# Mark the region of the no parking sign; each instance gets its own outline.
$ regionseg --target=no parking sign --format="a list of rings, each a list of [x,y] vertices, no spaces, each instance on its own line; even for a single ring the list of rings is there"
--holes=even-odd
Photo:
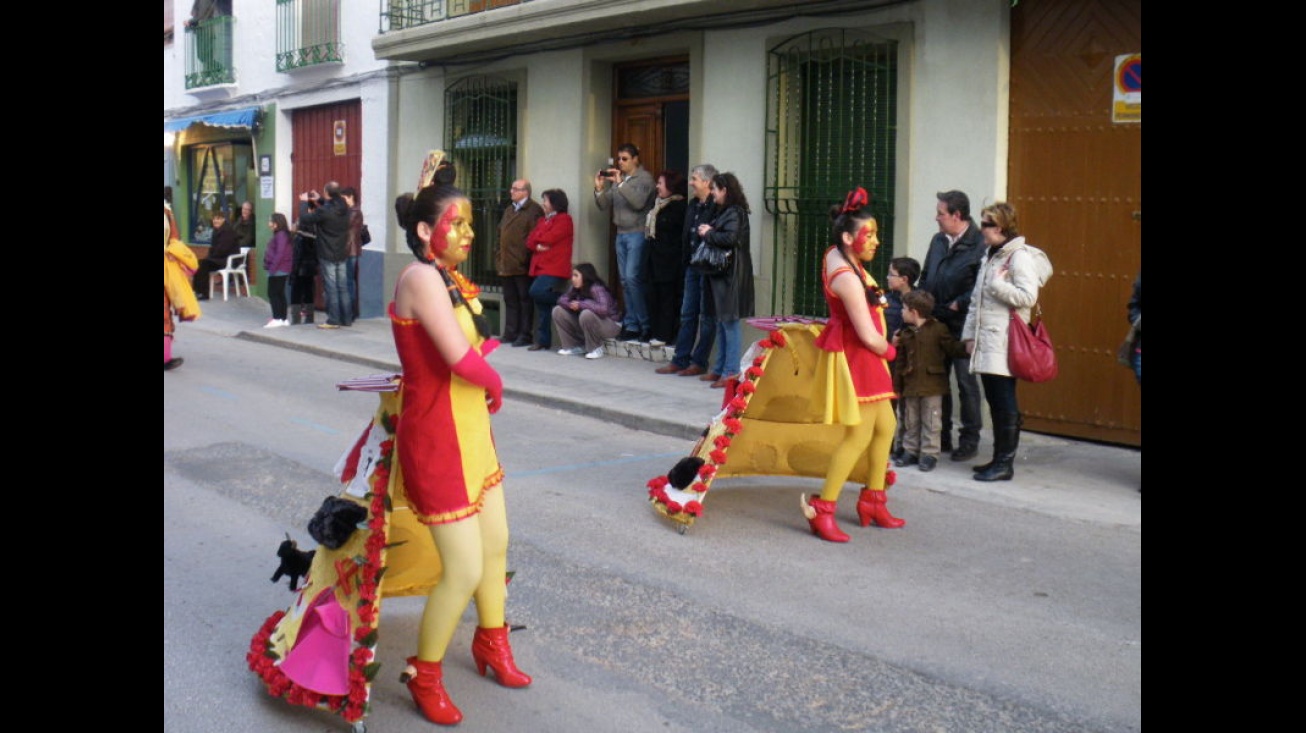
[[[1114,88],[1112,118],[1114,123],[1141,123],[1141,53],[1118,55],[1115,59]]]

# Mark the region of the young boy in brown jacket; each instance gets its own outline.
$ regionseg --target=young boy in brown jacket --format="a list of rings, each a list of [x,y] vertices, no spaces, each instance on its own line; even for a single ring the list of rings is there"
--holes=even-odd
[[[949,329],[930,315],[934,311],[935,298],[926,290],[913,290],[903,294],[903,326],[894,338],[894,344],[897,349],[895,389],[900,396],[902,420],[903,454],[893,462],[899,467],[918,464],[921,471],[928,472],[936,467],[940,449],[942,428],[941,411],[943,395],[950,389],[946,361],[947,357],[962,358],[966,355],[964,344],[953,337]]]

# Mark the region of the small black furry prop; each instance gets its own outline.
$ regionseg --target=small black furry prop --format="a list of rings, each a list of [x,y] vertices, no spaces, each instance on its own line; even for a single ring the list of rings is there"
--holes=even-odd
[[[314,556],[316,551],[300,551],[295,541],[287,535],[286,540],[281,543],[276,554],[280,559],[280,564],[275,573],[271,578],[271,582],[276,582],[284,575],[289,576],[289,589],[294,592],[298,586],[300,577],[308,574]]]
[[[705,462],[701,457],[689,456],[679,460],[667,474],[669,484],[675,488],[683,490],[690,486],[697,476],[699,470]]]
[[[307,526],[311,537],[324,547],[334,550],[344,545],[360,523],[367,518],[367,509],[357,503],[334,496],[328,496]]]

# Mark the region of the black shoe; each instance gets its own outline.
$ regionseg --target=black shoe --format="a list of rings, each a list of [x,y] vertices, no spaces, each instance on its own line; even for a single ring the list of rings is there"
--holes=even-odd
[[[642,345],[648,345],[652,339],[652,335],[650,331],[646,331],[641,333],[638,337],[638,342]]]
[[[518,337],[515,341],[511,342],[513,347],[523,347],[532,345],[532,340],[528,337]]]
[[[180,366],[184,362],[184,358],[176,357],[178,358],[173,358],[168,361],[164,363],[164,367],[165,371],[171,370],[176,368]]]
[[[891,451],[889,458],[892,460],[896,460],[902,456],[903,456],[905,450],[900,446]]]
[[[946,453],[951,453],[953,449],[952,439],[949,431],[944,431],[941,436],[941,452]]]
[[[639,333],[629,329],[623,328],[617,337],[616,341],[627,342],[635,341],[639,338]]]
[[[962,443],[957,449],[951,452],[951,460],[956,461],[964,461],[974,458],[978,452],[978,446],[970,443]]]
[[[937,464],[937,456],[927,455],[925,456],[921,456],[919,460],[919,470],[923,472],[928,472],[933,470]]]
[[[196,293],[196,299],[199,301],[209,301],[209,296],[204,293]]]
[[[904,452],[903,455],[894,461],[894,466],[901,467],[919,464],[919,459],[916,454]]]

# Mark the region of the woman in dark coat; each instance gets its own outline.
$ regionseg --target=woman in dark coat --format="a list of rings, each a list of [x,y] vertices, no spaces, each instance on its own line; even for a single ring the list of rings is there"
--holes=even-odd
[[[708,376],[714,377],[711,387],[722,388],[730,378],[738,376],[740,367],[742,332],[741,318],[752,317],[754,308],[753,275],[750,249],[749,206],[736,175],[728,172],[713,176],[710,191],[719,211],[711,222],[699,225],[699,234],[709,245],[734,251],[730,264],[724,274],[710,277],[709,281],[717,326],[717,359]]]
[[[653,207],[647,215],[646,241],[650,259],[649,268],[651,286],[648,292],[648,306],[653,339],[649,342],[656,346],[674,342],[679,326],[679,316],[684,284],[685,268],[682,233],[686,211],[686,197],[687,185],[682,175],[672,170],[666,170],[658,175],[656,186],[657,196]]]

